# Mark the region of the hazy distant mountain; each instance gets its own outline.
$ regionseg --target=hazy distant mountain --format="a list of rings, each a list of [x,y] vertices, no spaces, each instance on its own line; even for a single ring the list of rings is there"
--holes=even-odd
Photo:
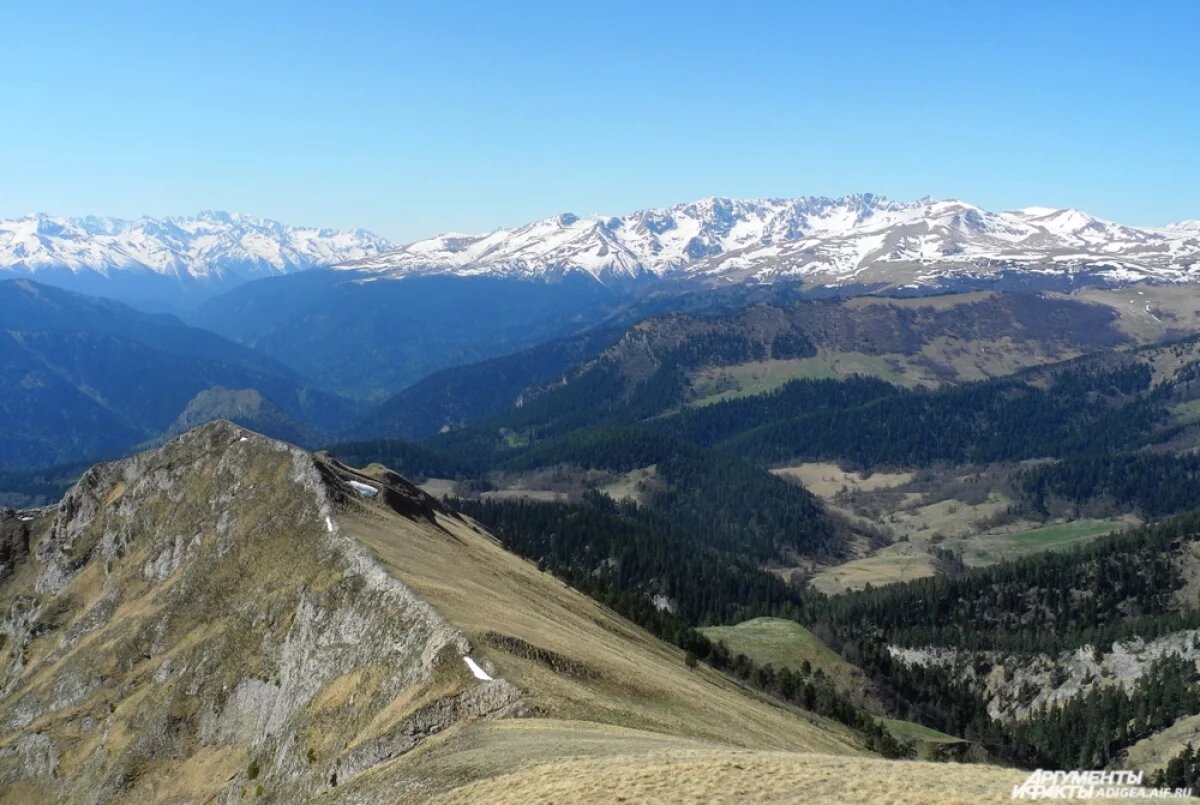
[[[145,314],[117,302],[97,299],[24,280],[0,282],[0,469],[30,468],[120,454],[158,438],[175,426],[187,426],[218,417],[245,421],[281,436],[306,443],[316,442],[315,432],[340,430],[358,410],[342,398],[311,389],[296,373],[244,346],[183,323],[173,316]]]
[[[374,270],[388,276],[441,275],[552,278],[581,271],[607,283],[649,278],[686,277],[718,282],[802,280],[815,285],[937,286],[964,277],[987,278],[1009,272],[1089,278],[1096,282],[1117,284],[1137,280],[1189,281],[1200,275],[1200,224],[1194,221],[1161,228],[1131,227],[1103,220],[1073,209],[1032,208],[994,213],[965,202],[927,199],[903,203],[867,193],[835,198],[735,200],[714,198],[616,217],[562,215],[485,235],[445,234],[351,263],[353,268]]]
[[[615,293],[587,278],[574,276],[555,283],[528,282],[494,277],[419,277],[387,282],[368,272],[316,270],[251,282],[204,303],[188,316],[191,322],[249,346],[285,364],[325,388],[340,393],[377,401],[437,370],[511,353],[548,340],[578,333],[603,319],[620,302]]]
[[[39,214],[0,222],[0,276],[27,275],[72,289],[114,296],[168,300],[182,293],[209,294],[249,280],[364,258],[391,247],[388,242],[368,232],[292,227],[271,220],[222,212],[203,212],[193,217],[145,218],[131,221],[112,218],[68,218]]]

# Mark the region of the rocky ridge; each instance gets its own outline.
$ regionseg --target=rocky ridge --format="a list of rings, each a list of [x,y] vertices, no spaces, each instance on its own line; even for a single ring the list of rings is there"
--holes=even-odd
[[[467,637],[379,565],[365,548],[338,528],[339,511],[349,506],[389,506],[434,528],[434,514],[449,514],[398,476],[373,481],[371,499],[361,495],[368,485],[333,461],[218,421],[193,430],[158,449],[88,471],[54,511],[9,514],[0,520],[0,782],[20,795],[86,802],[183,796],[233,802],[261,788],[294,801],[332,789],[417,746],[423,739],[463,720],[521,714],[522,692],[503,679],[477,679],[463,660],[473,649]]]

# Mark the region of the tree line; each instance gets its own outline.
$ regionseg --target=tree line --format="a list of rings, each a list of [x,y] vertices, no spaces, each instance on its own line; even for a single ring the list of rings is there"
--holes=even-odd
[[[1024,652],[1051,652],[1139,635],[1148,638],[1200,624],[1200,608],[1177,608],[1176,593],[1185,582],[1177,560],[1186,544],[1200,539],[1200,515],[1188,515],[1093,541],[1070,551],[1041,553],[952,576],[936,576],[838,596],[810,606],[810,616],[827,623],[844,638],[879,636],[894,644],[914,646],[949,646],[967,649]]]

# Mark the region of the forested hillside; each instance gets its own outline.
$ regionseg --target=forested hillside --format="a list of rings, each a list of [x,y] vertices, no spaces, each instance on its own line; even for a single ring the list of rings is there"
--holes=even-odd
[[[617,329],[597,329],[574,337],[556,340],[505,356],[472,364],[437,371],[388,398],[355,426],[354,433],[370,436],[381,434],[408,439],[420,439],[434,434],[445,427],[456,427],[497,414],[515,404],[526,390],[559,380],[571,369],[610,345],[622,332]]]
[[[997,753],[1022,764],[1052,767],[1101,767],[1113,761],[1133,743],[1169,726],[1177,717],[1200,713],[1192,631],[1200,627],[1200,609],[1193,595],[1181,595],[1195,569],[1193,548],[1200,540],[1200,516],[1190,515],[1101,540],[1069,552],[1044,554],[950,578],[927,579],[826,599],[808,599],[806,616],[891,693],[893,708],[937,727],[980,741]],[[987,700],[997,694],[990,681],[1001,667],[1010,678],[1027,665],[1043,665],[1048,656],[1052,673],[1042,684],[1057,687],[1067,682],[1064,659],[1077,649],[1098,664],[1122,645],[1167,640],[1174,648],[1140,663],[1140,670],[1117,679],[1117,687],[1102,685],[1097,674],[1056,703],[1035,708],[1021,718],[993,717]],[[897,646],[913,647],[924,660],[909,659]],[[1038,692],[1036,688],[1015,692],[1022,697]]]
[[[863,405],[794,414],[729,436],[720,446],[727,451],[766,463],[800,459],[840,459],[856,466],[925,466],[937,461],[961,463],[999,461],[1119,449],[1136,444],[1166,420],[1163,394],[1150,388],[1151,372],[1141,365],[1110,371],[1079,370],[1060,374],[1048,390],[1014,380],[988,381],[931,392],[902,391]]]
[[[937,385],[1005,375],[1019,369],[1128,343],[1111,308],[1053,295],[998,293],[964,294],[918,299],[798,300],[796,290],[784,286],[758,289],[731,288],[700,295],[683,289],[625,303],[610,315],[601,328],[470,365],[441,370],[394,395],[355,427],[356,436],[426,438],[443,426],[476,423],[518,403],[524,407],[543,394],[553,398],[523,420],[543,426],[581,404],[593,419],[607,413],[619,418],[656,413],[689,402],[720,399],[776,388],[789,380],[809,377],[843,379],[866,373],[900,385]]]
[[[1143,451],[1095,453],[1073,456],[1056,463],[1024,471],[1016,476],[1015,481],[1027,504],[1036,511],[1047,514],[1069,507],[1097,512],[1133,510],[1148,518],[1157,518],[1193,509],[1200,505],[1200,456],[1189,454],[1152,453]]]

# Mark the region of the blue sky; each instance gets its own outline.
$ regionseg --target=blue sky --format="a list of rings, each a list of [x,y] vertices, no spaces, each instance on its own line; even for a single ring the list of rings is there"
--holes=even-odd
[[[565,211],[617,213],[712,195],[740,197],[877,192],[897,198],[958,197],[995,209],[1032,205],[1074,206],[1127,223],[1162,223],[1200,216],[1200,3],[1192,2],[588,3],[84,3],[10,4],[1,15],[0,217],[37,211],[124,216],[182,214],[210,208],[249,212],[294,223],[366,227],[400,241],[448,230],[487,230]]]

